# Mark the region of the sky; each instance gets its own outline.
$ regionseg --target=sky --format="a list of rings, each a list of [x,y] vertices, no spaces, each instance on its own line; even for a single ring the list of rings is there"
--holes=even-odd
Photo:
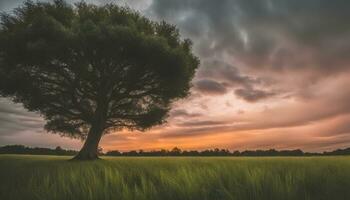
[[[350,1],[346,0],[222,0],[218,1],[208,0],[178,0],[174,1],[160,0],[89,0],[88,2],[101,5],[112,2],[133,8],[153,20],[163,20],[177,25],[183,38],[190,38],[193,42],[193,52],[202,60],[194,79],[190,97],[174,103],[166,124],[151,129],[145,132],[120,131],[104,136],[101,141],[101,146],[105,151],[118,149],[122,151],[143,149],[148,150],[165,148],[170,149],[176,146],[182,149],[191,149],[226,148],[232,150],[261,149],[300,149],[307,151],[319,152],[339,148],[350,147],[350,24],[348,20],[350,16]],[[60,146],[64,148],[79,149],[82,145],[81,140],[75,140],[48,133],[43,130],[44,121],[36,114],[25,111],[20,104],[14,104],[6,99],[0,99],[0,145],[11,144],[22,144],[30,146],[53,147]],[[23,2],[22,0],[0,0],[0,11],[9,12]]]

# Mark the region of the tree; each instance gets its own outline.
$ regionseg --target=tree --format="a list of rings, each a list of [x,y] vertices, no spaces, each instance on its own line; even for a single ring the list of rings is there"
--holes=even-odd
[[[14,10],[13,14],[2,14],[0,30],[0,95],[11,99],[17,103],[22,103],[26,109],[39,113],[46,121],[45,129],[50,132],[70,137],[84,139],[85,143],[74,159],[94,159],[98,158],[97,152],[99,141],[104,134],[123,129],[138,130],[142,131],[156,125],[164,123],[172,103],[176,100],[187,96],[191,85],[190,82],[199,64],[199,59],[192,54],[191,43],[190,39],[181,39],[178,29],[173,25],[163,22],[154,22],[129,9],[111,4],[100,6],[92,5],[81,2],[72,6],[61,0],[57,0],[52,3],[26,1],[22,6]]]

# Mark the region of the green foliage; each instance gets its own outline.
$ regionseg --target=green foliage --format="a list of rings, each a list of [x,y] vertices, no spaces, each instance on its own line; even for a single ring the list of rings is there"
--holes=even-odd
[[[11,156],[1,155],[0,160],[0,199],[13,200],[20,199],[51,200],[72,199],[77,200],[82,199],[86,200],[101,199],[121,199],[126,200],[130,199],[177,200],[195,199],[202,200],[229,199],[236,200],[328,200],[332,199],[341,200],[347,200],[350,196],[350,157],[301,157],[287,158],[283,157],[275,158],[181,158],[111,158],[90,162],[66,162],[67,157],[43,156]]]
[[[12,98],[16,102],[22,103],[28,110],[40,113],[47,121],[45,128],[49,131],[59,133],[70,137],[85,138],[89,129],[95,125],[95,130],[101,130],[105,133],[111,130],[125,128],[143,130],[164,122],[172,102],[187,95],[190,87],[190,82],[200,61],[191,53],[191,43],[188,39],[182,40],[176,27],[165,22],[153,22],[130,9],[110,4],[103,6],[90,5],[82,2],[72,6],[60,0],[56,0],[52,3],[45,3],[26,1],[23,6],[15,9],[14,14],[3,14],[1,18],[0,35],[0,96]]]

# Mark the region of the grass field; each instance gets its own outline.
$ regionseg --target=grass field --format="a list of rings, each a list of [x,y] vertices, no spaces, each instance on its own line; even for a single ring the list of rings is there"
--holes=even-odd
[[[95,200],[114,199],[118,200],[129,199],[152,199],[168,200],[177,199],[181,200],[192,199],[204,200],[225,199],[231,199],[244,200],[248,199],[267,200],[286,200],[290,199],[297,200],[307,199],[320,200],[350,200],[350,157],[294,157],[288,158],[284,157],[272,158],[207,158],[199,157],[189,158],[185,157],[151,158],[132,158],[128,157],[106,158],[102,160],[90,162],[68,162],[69,157],[8,155],[0,155],[0,200],[28,200],[32,199],[53,200]]]

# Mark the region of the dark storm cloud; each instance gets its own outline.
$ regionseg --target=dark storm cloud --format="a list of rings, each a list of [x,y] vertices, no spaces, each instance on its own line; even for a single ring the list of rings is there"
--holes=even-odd
[[[260,100],[268,98],[273,96],[276,95],[275,93],[262,90],[250,88],[248,87],[249,88],[244,88],[236,89],[234,92],[236,96],[245,100],[252,103],[256,102]]]
[[[219,125],[215,126],[194,126],[183,128],[179,130],[176,129],[174,130],[165,131],[164,134],[161,135],[161,138],[169,138],[173,139],[178,138],[186,138],[199,137],[207,135],[212,135],[219,134],[221,130],[222,131],[228,131],[234,129],[232,126],[224,125]]]
[[[7,100],[2,98],[0,100],[0,138],[1,140],[1,136],[10,135],[16,134],[22,131],[30,130],[35,131],[39,131],[43,129],[43,123],[42,119],[39,118],[39,116],[33,113],[30,113],[26,111],[19,105],[11,103]]]
[[[183,109],[174,109],[176,110],[172,110],[171,113],[171,117],[181,117],[192,118],[201,116],[201,114],[199,113],[190,113],[187,111]]]
[[[198,121],[192,120],[194,121],[188,121],[176,124],[179,126],[186,127],[204,127],[211,126],[209,127],[216,126],[227,125],[227,122],[225,121],[214,121],[210,120]]]
[[[246,76],[247,75],[242,75],[238,69],[237,68],[222,61],[216,61],[218,60],[214,61],[208,61],[204,63],[202,68],[201,68],[197,74],[197,78],[199,79],[204,78],[212,78],[225,82],[226,85],[229,85],[234,87],[238,86],[242,86],[247,87],[252,85],[253,84],[258,84],[260,81],[252,77]]]
[[[202,93],[210,95],[218,95],[225,94],[227,91],[227,89],[221,84],[215,81],[207,79],[203,79],[203,80],[196,81],[194,84],[195,89],[201,92]]]
[[[197,79],[200,79],[200,81],[195,82],[195,88],[199,91],[205,94],[223,94],[227,93],[230,89],[235,90],[234,94],[240,98],[247,101],[251,103],[276,95],[276,93],[269,92],[267,91],[254,89],[254,87],[259,86],[268,86],[270,81],[271,80],[265,80],[261,78],[258,78],[241,74],[241,72],[235,67],[224,62],[220,61],[212,61],[210,62],[206,62],[199,72],[197,74]],[[220,83],[215,81],[213,80],[219,80]]]
[[[234,57],[236,61],[242,62],[248,67],[256,69],[287,70],[298,70],[315,69],[324,75],[341,71],[348,68],[350,58],[347,53],[350,49],[350,25],[348,21],[350,14],[350,1],[340,0],[310,0],[306,1],[296,0],[223,0],[219,1],[205,0],[184,0],[170,1],[154,0],[150,9],[157,17],[176,23],[185,35],[195,39],[197,52],[204,57],[219,57],[225,53]]]

